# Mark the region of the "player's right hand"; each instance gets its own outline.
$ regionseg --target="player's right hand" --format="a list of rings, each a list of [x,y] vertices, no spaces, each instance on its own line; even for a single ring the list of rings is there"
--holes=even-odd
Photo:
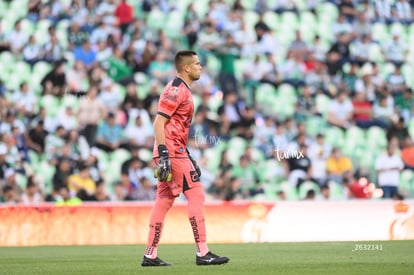
[[[172,178],[171,162],[169,156],[168,150],[165,145],[159,145],[158,147],[159,157],[158,166],[154,172],[154,177],[158,179],[161,182],[171,182]]]

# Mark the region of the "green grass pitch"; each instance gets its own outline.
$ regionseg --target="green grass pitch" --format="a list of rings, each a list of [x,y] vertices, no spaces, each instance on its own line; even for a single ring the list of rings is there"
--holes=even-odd
[[[161,245],[159,249],[159,256],[163,259],[172,263],[173,267],[141,267],[140,262],[144,248],[142,245],[132,246],[104,246],[16,247],[0,247],[0,274],[22,274],[26,275],[37,274],[135,274],[246,274],[345,274],[349,275],[360,274],[390,275],[401,274],[414,274],[414,241],[377,241],[373,242],[329,242],[295,243],[239,244],[210,244],[210,249],[215,253],[228,256],[232,259],[228,264],[221,266],[195,266],[194,245]],[[362,248],[364,244],[367,249],[374,245],[379,249],[382,244],[382,250],[366,250],[354,251],[357,247]]]

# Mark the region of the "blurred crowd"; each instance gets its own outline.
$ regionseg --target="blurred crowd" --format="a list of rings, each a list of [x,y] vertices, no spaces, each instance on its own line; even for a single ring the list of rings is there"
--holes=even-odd
[[[9,21],[6,12],[0,19],[0,71],[8,67],[12,74],[0,74],[0,202],[29,204],[44,202],[153,200],[156,192],[151,155],[154,140],[151,122],[156,113],[159,94],[165,84],[175,76],[173,58],[176,51],[185,48],[197,50],[204,69],[202,77],[193,86],[196,108],[189,139],[189,149],[202,168],[202,180],[210,200],[261,199],[281,200],[298,199],[402,198],[414,191],[414,113],[413,78],[414,52],[409,46],[414,42],[414,1],[400,0],[359,1],[355,0],[322,1],[314,0],[201,1],[91,0],[24,0],[20,9],[27,9],[23,17]],[[11,11],[14,1],[3,1],[3,6]],[[17,77],[17,84],[11,81]]]

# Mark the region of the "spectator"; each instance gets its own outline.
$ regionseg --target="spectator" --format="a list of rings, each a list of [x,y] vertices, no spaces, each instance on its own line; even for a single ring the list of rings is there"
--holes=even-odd
[[[92,154],[92,150],[90,150],[90,147],[85,137],[79,135],[79,133],[75,130],[71,130],[67,132],[66,140],[67,144],[70,148],[71,153],[72,155],[72,159],[79,160],[87,160],[90,156]]]
[[[275,124],[272,118],[268,116],[263,118],[264,122],[263,121],[262,125],[258,125],[258,126],[254,132],[254,134],[253,143],[255,147],[260,149],[266,157],[266,158],[270,158],[273,154],[274,146],[273,148],[273,143],[272,141],[273,135],[276,129]]]
[[[57,62],[54,66],[54,68],[42,79],[41,84],[43,88],[42,94],[50,94],[56,96],[61,97],[65,94],[66,88],[66,78],[64,68],[64,63],[62,62]]]
[[[350,125],[353,112],[353,108],[352,104],[343,91],[338,92],[338,93],[333,101],[331,101],[328,107],[328,114],[327,121],[334,126],[337,126],[346,130]]]
[[[391,93],[394,98],[400,95],[405,91],[407,87],[406,84],[406,80],[401,71],[401,64],[400,66],[399,64],[395,66],[395,71],[390,74],[389,74],[387,78],[387,82],[389,86],[389,91],[390,89]]]
[[[173,66],[170,60],[167,59],[167,57],[166,53],[161,51],[156,56],[155,62],[154,60],[149,67],[149,74],[154,78],[161,82],[162,84],[166,84],[171,77],[173,73]]]
[[[109,76],[116,82],[120,83],[121,84],[126,84],[132,81],[132,74],[133,72],[126,62],[123,58],[123,53],[120,48],[115,48],[113,51],[113,55],[109,58],[107,63]]]
[[[12,109],[8,109],[6,115],[6,120],[0,124],[0,134],[5,133],[11,133],[13,127],[18,127],[20,131],[22,133],[26,131],[26,128],[24,123],[18,117],[17,119],[17,114],[16,110]]]
[[[77,129],[77,120],[72,107],[69,105],[61,109],[57,115],[56,119],[56,123],[57,125],[61,125],[66,131],[74,130]]]
[[[60,203],[71,200],[70,199],[70,194],[68,189],[66,186],[62,186],[57,188],[55,187],[53,187],[53,189],[51,193],[47,195],[46,194],[45,201],[48,202],[53,202]]]
[[[123,145],[124,139],[123,129],[122,129],[121,125],[117,124],[115,120],[115,113],[109,113],[105,121],[99,124],[97,132],[96,146],[101,149],[108,152],[112,152],[117,149],[122,145]]]
[[[368,199],[372,198],[375,187],[373,184],[368,182],[367,178],[363,177],[358,178],[354,177],[349,177],[351,178],[344,178],[343,180],[343,184],[347,189],[348,195],[347,193],[347,198],[352,199]]]
[[[106,191],[105,187],[105,183],[102,181],[100,181],[96,183],[96,188],[95,192],[92,197],[91,200],[94,201],[102,202],[105,201],[110,201],[110,198]]]
[[[91,45],[89,40],[84,40],[82,44],[82,46],[77,46],[79,47],[75,48],[74,53],[75,61],[79,61],[83,62],[83,63],[88,70],[92,68],[95,64],[96,60],[96,51],[92,49]]]
[[[1,19],[0,22],[0,53],[1,53],[5,51],[10,51],[10,43],[7,38],[8,38],[5,33],[2,26]]]
[[[357,19],[354,21],[353,26],[353,32],[357,35],[355,36],[361,37],[365,36],[368,37],[371,35],[372,31],[372,22],[369,17],[369,13],[368,15],[367,12],[361,11],[359,11],[357,15]]]
[[[73,174],[72,160],[69,158],[60,158],[56,166],[57,168],[52,178],[53,190],[58,190],[58,191],[63,187],[67,187],[68,185],[68,181],[69,177]]]
[[[371,53],[373,45],[374,45],[371,38],[369,34],[362,34],[360,38],[353,41],[350,45],[351,55],[354,60],[358,63],[358,65],[362,67],[367,62],[371,61]]]
[[[327,180],[327,175],[326,171],[327,161],[330,155],[332,150],[331,146],[327,143],[323,134],[318,134],[316,137],[316,142],[312,143],[309,147],[308,154],[310,160],[312,164],[313,173],[313,177],[321,187],[325,184]]]
[[[321,193],[318,199],[321,200],[325,201],[329,201],[331,199],[330,188],[328,184],[325,184],[320,187],[320,193]]]
[[[43,120],[39,120],[34,128],[31,128],[28,134],[28,138],[27,142],[28,142],[29,149],[34,150],[36,153],[41,154],[45,152],[45,143],[48,133],[44,128],[44,124]]]
[[[6,177],[6,172],[10,167],[8,163],[6,162],[6,158],[8,150],[7,146],[4,143],[0,142],[0,187],[4,181],[5,183]]]
[[[348,21],[353,22],[355,17],[357,14],[357,10],[354,4],[353,0],[341,0],[338,7],[339,11],[340,14],[344,14]]]
[[[72,23],[69,28],[68,35],[69,49],[72,50],[81,47],[84,42],[89,40],[89,34],[85,29],[81,27],[81,25],[78,21],[74,20],[73,19]],[[83,60],[78,60],[81,61]]]
[[[43,56],[43,53],[41,45],[37,43],[36,39],[34,35],[30,35],[28,41],[28,43],[23,47],[22,51],[24,60],[30,65],[33,67],[33,65],[41,60]]]
[[[413,170],[414,172],[414,143],[412,139],[413,138],[407,137],[402,144],[401,157],[404,164],[404,168],[407,169]]]
[[[399,65],[403,64],[405,59],[407,56],[408,52],[408,48],[404,41],[403,42],[400,38],[400,32],[398,29],[394,29],[392,33],[392,40],[387,42],[384,42],[383,45],[382,52],[387,62],[391,62],[395,64],[395,65]]]
[[[208,57],[210,55],[212,55],[215,50],[218,49],[219,45],[220,38],[218,33],[217,32],[213,23],[209,21],[207,21],[205,25],[201,30],[198,36],[197,42],[197,46],[200,57],[200,61],[203,66],[207,63]]]
[[[346,176],[347,174],[352,173],[353,168],[351,160],[346,156],[342,155],[340,148],[335,147],[337,148],[333,148],[331,154],[327,160],[326,167],[328,179],[329,180],[335,181],[336,183],[341,184]]]
[[[20,203],[21,201],[19,197],[16,193],[13,187],[7,185],[2,188],[2,196],[0,196],[0,203],[9,204],[7,205],[12,205]]]
[[[377,20],[380,22],[389,24],[393,22],[392,17],[392,5],[393,1],[389,0],[378,0],[375,2],[376,6],[376,10]]]
[[[375,163],[375,167],[377,174],[379,187],[383,190],[383,198],[388,199],[393,198],[398,192],[398,187],[400,176],[400,171],[403,169],[404,165],[400,157],[396,153],[396,146],[390,143],[387,148],[387,152],[381,155],[377,158]]]
[[[337,38],[338,39],[341,34],[351,34],[352,32],[352,25],[346,20],[346,16],[344,14],[340,13],[337,18],[337,22],[333,23],[332,29],[333,33]]]
[[[297,112],[295,112],[295,116],[299,118],[306,119],[312,116],[317,115],[318,112],[316,108],[316,104],[315,99],[312,95],[312,89],[309,85],[305,85],[302,89],[302,96],[298,98],[298,100],[296,104],[297,110]]]
[[[17,176],[16,172],[13,168],[9,168],[5,171],[4,176],[5,178],[5,182],[4,186],[8,186],[13,189],[14,192],[16,196],[16,200],[20,202],[21,201],[21,197],[23,193],[24,192],[22,188],[17,182]]]
[[[71,196],[73,197],[77,196],[84,200],[90,200],[90,197],[95,193],[96,189],[96,184],[93,180],[90,175],[90,167],[84,163],[79,163],[77,168],[78,172],[71,175],[68,179],[68,187],[70,191]]]
[[[356,93],[352,102],[353,106],[353,119],[358,127],[366,129],[372,126],[377,126],[386,129],[389,125],[381,120],[380,120],[373,117],[373,110],[372,105],[366,98],[365,94],[361,92]]]
[[[395,116],[393,108],[393,106],[389,104],[387,98],[383,96],[384,97],[380,97],[379,101],[374,104],[373,109],[373,114],[374,118],[381,121],[388,129],[394,120]]]
[[[28,205],[37,205],[43,202],[43,197],[39,190],[39,189],[35,180],[34,176],[29,176],[25,191],[22,195],[22,203]]]
[[[122,101],[122,99],[120,95],[116,92],[115,87],[115,82],[114,84],[112,80],[106,78],[102,81],[101,86],[101,90],[99,96],[100,101],[104,104],[107,110],[110,111],[115,112],[116,110],[120,105]]]
[[[14,92],[12,100],[15,106],[21,115],[27,117],[25,118],[31,119],[35,112],[36,99],[35,95],[26,82],[22,82],[20,85],[20,89],[19,90]]]
[[[45,151],[47,155],[47,159],[50,161],[54,161],[58,158],[62,156],[62,154],[61,149],[64,147],[65,143],[65,139],[66,132],[63,126],[58,126],[55,133],[49,133],[46,138],[45,143]]]
[[[293,52],[292,53],[292,54],[302,56],[300,57],[304,58],[308,51],[308,47],[306,43],[306,42],[303,41],[301,32],[300,30],[296,30],[295,33],[295,38],[291,43],[288,50]]]
[[[396,97],[395,102],[395,106],[400,113],[400,114],[404,119],[405,121],[409,121],[411,117],[414,117],[414,100],[413,93],[411,88],[406,88],[403,93],[404,94],[398,95]]]
[[[116,7],[115,13],[114,14],[117,18],[120,28],[123,34],[125,33],[127,29],[134,19],[133,8],[130,4],[128,4],[126,0],[122,0]]]
[[[93,146],[95,143],[96,134],[98,126],[97,126],[101,119],[107,115],[107,110],[105,106],[98,96],[97,98],[98,91],[97,87],[91,86],[87,94],[87,100],[81,100],[78,112],[78,117],[79,127],[81,130],[81,135],[85,136],[90,146]]]
[[[14,24],[14,28],[8,35],[7,40],[10,46],[11,51],[16,54],[17,54],[21,53],[24,46],[27,42],[28,40],[28,36],[26,32],[21,29],[21,20],[17,20]]]
[[[404,24],[410,24],[413,22],[412,13],[412,8],[408,2],[407,0],[397,0],[395,4],[395,16],[398,21]]]
[[[306,67],[304,62],[303,57],[289,50],[285,63],[281,64],[280,69],[281,79],[282,77],[281,83],[289,84],[293,86],[297,89],[305,84],[303,80],[306,72]]]
[[[154,141],[153,136],[152,130],[148,127],[144,126],[142,120],[141,116],[137,116],[135,119],[135,124],[129,124],[125,130],[125,135],[128,140],[128,144],[132,146],[140,148],[151,149]]]
[[[46,62],[53,63],[59,62],[59,61],[64,59],[64,56],[65,50],[62,45],[61,45],[57,36],[58,35],[54,35],[50,37],[50,40],[45,43],[44,47],[43,58]]]
[[[306,200],[311,201],[315,200],[316,199],[316,195],[315,190],[311,189],[307,191],[305,196],[304,198],[305,202]]]
[[[241,189],[245,198],[249,198],[258,194],[264,192],[262,187],[260,183],[263,181],[262,176],[247,155],[242,155],[240,158],[240,162],[238,166],[233,167],[232,176],[238,178],[239,182],[240,189]]]
[[[376,98],[376,92],[377,88],[374,82],[373,69],[373,67],[368,63],[366,63],[361,69],[361,78],[358,78],[355,82],[355,92],[360,93],[364,93],[366,98],[371,102],[374,102]]]
[[[309,158],[307,152],[307,145],[300,145],[298,152],[288,151],[287,150],[287,154],[284,158],[283,165],[284,165],[285,173],[288,178],[288,182],[293,186],[294,186],[298,189],[304,181],[310,180],[314,181],[313,176],[313,172],[311,160]]]

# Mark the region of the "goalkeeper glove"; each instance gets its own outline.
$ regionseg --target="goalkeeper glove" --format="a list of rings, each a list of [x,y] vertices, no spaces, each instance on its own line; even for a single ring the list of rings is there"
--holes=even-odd
[[[171,164],[167,147],[164,145],[159,145],[158,147],[159,157],[158,166],[154,172],[154,177],[158,179],[161,182],[171,182],[172,179]]]
[[[186,150],[190,160],[191,160],[192,163],[199,177],[201,177],[201,170],[197,163],[192,157],[188,149],[188,147]]]

